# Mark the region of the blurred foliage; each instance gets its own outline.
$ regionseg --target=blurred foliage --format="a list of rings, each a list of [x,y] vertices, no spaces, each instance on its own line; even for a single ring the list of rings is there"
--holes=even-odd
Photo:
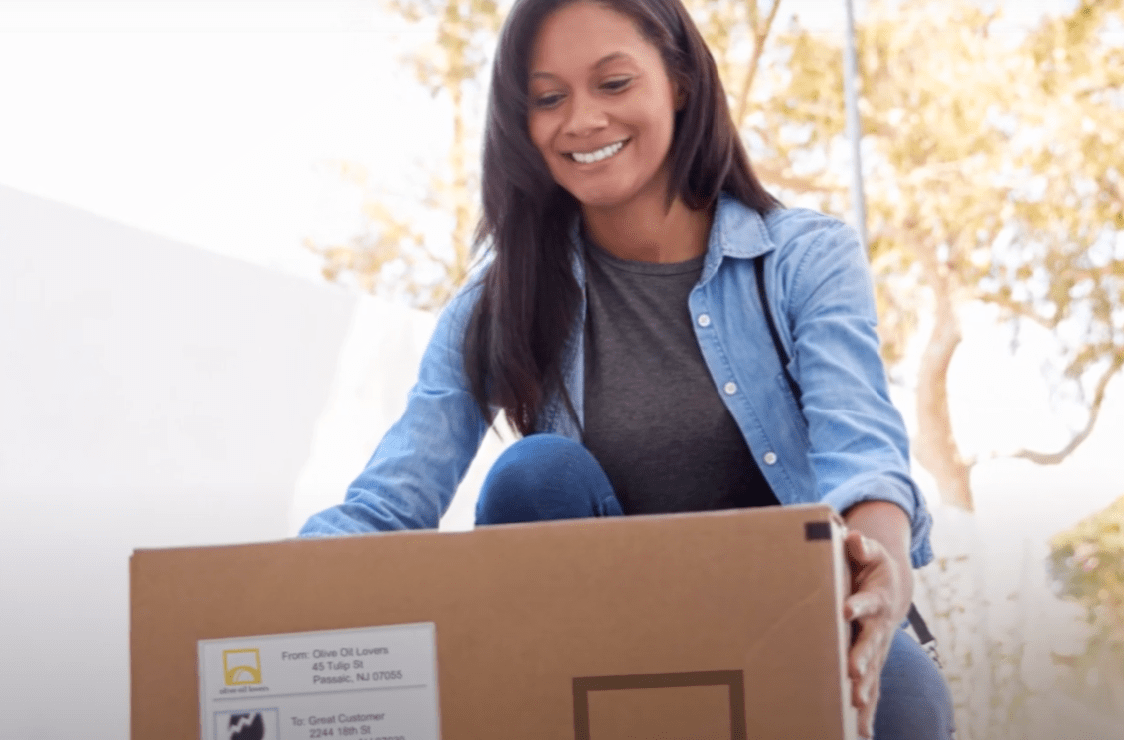
[[[1085,411],[1085,421],[1059,449],[1047,452],[1020,450],[1010,453],[1043,464],[1059,463],[1092,432],[1109,382],[1124,366],[1124,127],[1124,47],[1109,32],[1124,23],[1124,0],[1082,0],[1065,15],[1047,17],[1025,38],[994,32],[1002,16],[970,0],[869,0],[857,29],[870,257],[877,283],[882,345],[887,365],[894,368],[918,332],[923,315],[933,317],[916,379],[918,431],[913,450],[933,476],[945,502],[971,511],[970,471],[977,461],[964,456],[957,445],[948,403],[947,372],[962,336],[957,308],[970,300],[995,304],[1015,327],[1026,320],[1046,327],[1058,341],[1058,357],[1049,379],[1059,401]],[[412,304],[427,308],[441,306],[467,273],[478,198],[478,134],[469,123],[481,119],[487,64],[504,11],[495,0],[385,0],[388,9],[416,26],[426,38],[403,63],[421,86],[449,101],[453,121],[447,161],[430,178],[421,200],[429,223],[449,224],[447,243],[431,244],[418,224],[372,193],[364,209],[366,229],[344,244],[308,245],[323,257],[326,278],[352,277],[363,289],[383,292],[391,281],[404,285]],[[784,0],[686,0],[720,66],[731,108],[761,179],[787,202],[838,214],[848,212],[849,163],[843,94],[842,34],[813,34],[795,19],[781,24]]]
[[[883,348],[889,367],[901,359],[925,312],[932,312],[935,326],[924,347],[917,384],[919,429],[914,448],[920,461],[934,475],[946,503],[972,510],[969,471],[976,461],[960,455],[947,403],[947,371],[961,338],[957,306],[972,300],[998,304],[1007,320],[1041,323],[1057,338],[1060,358],[1051,380],[1060,397],[1085,407],[1087,423],[1061,449],[1047,453],[1024,450],[1013,453],[1040,463],[1058,463],[1091,433],[1107,384],[1124,365],[1124,204],[1121,175],[1124,170],[1124,49],[1107,31],[1124,19],[1121,0],[1080,3],[1070,14],[1046,20],[1023,40],[993,31],[1001,16],[967,0],[871,0],[857,29],[864,161],[871,262],[877,278]],[[769,71],[740,121],[758,171],[785,199],[842,214],[849,202],[842,74],[843,38],[813,33],[794,22],[771,38]],[[735,34],[708,19],[709,42],[737,47]],[[712,16],[721,5],[733,19],[741,2],[700,1]],[[726,50],[717,53],[736,80],[739,66]],[[752,57],[739,69],[753,69]]]
[[[1091,635],[1083,654],[1071,656],[1056,656],[1056,661],[1069,667],[1072,672],[1074,693],[1092,702],[1098,709],[1124,717],[1124,495],[1106,509],[1086,519],[1073,528],[1054,537],[1050,542],[1051,552],[1049,562],[1050,573],[1058,595],[1083,606]]]
[[[952,553],[938,551],[928,567],[915,571],[915,596],[936,638],[943,674],[948,684],[955,714],[956,733],[959,740],[1026,740],[1042,737],[1031,732],[1030,710],[1034,695],[1024,679],[1023,664],[1029,644],[1026,616],[1027,592],[1019,586],[1005,593],[989,588],[986,575],[988,557],[995,554],[985,543],[965,550],[953,546]],[[975,528],[973,520],[961,517],[939,521],[940,527]],[[1017,604],[1014,620],[1010,618],[1011,603]]]
[[[730,109],[735,121],[744,121],[749,109],[750,97],[765,48],[773,29],[783,0],[762,3],[757,0],[685,0],[687,5],[714,56],[730,101]]]
[[[473,127],[488,61],[503,16],[495,0],[385,0],[386,8],[429,35],[429,40],[416,45],[401,63],[433,97],[446,97],[452,114],[447,160],[426,178],[427,182],[417,204],[425,215],[408,219],[390,206],[391,199],[369,188],[366,168],[354,163],[339,163],[340,176],[364,189],[363,230],[343,243],[321,244],[309,239],[304,244],[323,259],[322,273],[327,280],[351,279],[363,290],[374,293],[404,293],[410,305],[431,310],[441,307],[463,281],[469,270],[478,199],[477,134]],[[427,239],[421,222],[449,224],[448,239],[433,243]]]

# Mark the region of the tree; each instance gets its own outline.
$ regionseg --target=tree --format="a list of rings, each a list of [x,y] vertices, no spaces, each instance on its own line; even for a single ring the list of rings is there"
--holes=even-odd
[[[1095,425],[1109,381],[1124,367],[1124,132],[1119,124],[1124,110],[1124,46],[1109,41],[1107,30],[1112,22],[1124,23],[1124,3],[1119,0],[1084,0],[1071,15],[1046,23],[1025,45],[1038,75],[1017,124],[1049,132],[1018,147],[1015,176],[1033,174],[1034,180],[1013,200],[1012,245],[992,274],[985,299],[1003,306],[1010,315],[1039,323],[1062,337],[1066,352],[1062,379],[1083,384],[1077,388],[1088,404],[1087,420],[1066,445],[1051,454],[1022,449],[1016,455],[1045,465],[1060,462],[1088,437]],[[1044,267],[1049,281],[1036,280],[1038,271]]]
[[[386,196],[368,189],[366,168],[351,162],[337,163],[340,176],[365,190],[365,229],[342,244],[321,244],[306,239],[306,246],[323,258],[322,272],[329,281],[351,278],[366,292],[394,292],[394,285],[405,283],[409,301],[420,308],[434,308],[443,304],[467,273],[471,255],[471,240],[477,196],[478,172],[470,156],[480,146],[470,121],[479,120],[482,107],[485,65],[504,15],[496,0],[385,0],[387,8],[413,24],[434,26],[431,42],[418,47],[405,62],[419,82],[435,96],[448,95],[453,117],[447,176],[433,178],[424,199],[431,219],[450,219],[450,249],[427,243],[417,223],[392,209]],[[766,42],[773,28],[781,0],[766,4],[751,0],[687,0],[714,49],[720,52],[724,78],[732,91],[731,108],[739,119],[744,117]],[[785,180],[782,172],[766,172],[766,179]],[[417,275],[426,270],[437,277],[419,281]]]
[[[1124,226],[1121,175],[1124,146],[1118,121],[1123,112],[1124,51],[1106,38],[1108,23],[1121,17],[1121,0],[1085,1],[1071,15],[1048,21],[1018,46],[991,31],[998,16],[963,0],[904,0],[898,3],[872,2],[858,28],[871,260],[878,280],[883,342],[888,365],[900,358],[929,296],[935,327],[925,342],[917,384],[918,431],[913,446],[919,462],[934,476],[944,502],[972,511],[970,472],[978,460],[964,458],[956,442],[948,403],[947,372],[962,337],[957,307],[971,300],[996,304],[1010,322],[1033,321],[1050,329],[1066,353],[1055,381],[1086,409],[1086,422],[1060,450],[1049,453],[1022,450],[1013,454],[1041,463],[1058,463],[1088,436],[1095,423],[1108,383],[1124,365],[1124,250],[1117,246]],[[841,44],[795,26],[775,39],[781,74],[743,123],[760,169],[793,175],[779,181],[783,191],[839,213],[846,194],[839,162],[845,127],[841,74]]]
[[[750,105],[750,97],[765,49],[783,0],[761,3],[756,0],[687,0],[690,10],[714,55],[730,101],[730,110],[735,121],[745,121]]]
[[[1059,450],[1009,453],[1042,464],[1059,463],[1093,431],[1108,384],[1124,365],[1124,215],[1121,116],[1124,105],[1124,49],[1108,41],[1106,29],[1121,19],[1123,0],[1084,0],[1071,14],[1045,22],[1017,45],[991,30],[999,17],[966,0],[872,0],[858,28],[871,261],[877,280],[884,357],[893,369],[929,310],[934,328],[925,341],[916,387],[918,427],[913,446],[918,460],[933,475],[944,502],[972,511],[971,472],[980,459],[964,457],[955,438],[948,398],[948,370],[962,338],[957,307],[974,300],[997,305],[1012,325],[1032,321],[1052,331],[1062,351],[1053,379],[1058,396],[1085,408],[1085,422]],[[841,39],[820,37],[794,23],[781,34],[775,28],[782,0],[687,0],[716,57],[734,114],[761,179],[790,203],[804,203],[835,214],[848,210]],[[502,16],[495,0],[388,0],[392,10],[412,22],[434,26],[433,42],[409,59],[417,79],[436,95],[447,95],[454,114],[447,175],[434,178],[424,199],[433,217],[449,221],[449,245],[428,245],[417,225],[374,196],[365,209],[370,228],[344,245],[309,246],[322,255],[329,279],[350,272],[369,290],[379,290],[391,266],[430,267],[431,280],[410,282],[413,303],[425,308],[440,305],[465,276],[470,256],[477,174],[468,154],[479,148],[468,121],[479,119],[484,67]]]
[[[1119,371],[1124,296],[1120,291],[1124,249],[1111,246],[1121,230],[1119,128],[1111,123],[1120,118],[1119,48],[1104,42],[1110,9],[1105,3],[1047,23],[1020,44],[991,32],[997,17],[968,2],[903,0],[894,6],[873,2],[858,29],[871,261],[877,281],[882,348],[888,368],[902,376],[900,361],[928,311],[934,316],[916,380],[919,427],[912,444],[921,464],[933,474],[945,502],[972,511],[970,473],[977,460],[964,459],[955,439],[948,399],[948,369],[961,340],[958,307],[973,300],[999,305],[1010,321],[1043,323],[1067,351],[1053,381],[1087,408],[1087,421],[1063,449],[1051,454],[1015,453],[1038,462],[1058,462],[1089,435],[1103,400],[1105,384]],[[841,37],[812,34],[795,23],[772,37],[748,107],[732,106],[758,172],[786,201],[840,214],[848,210],[847,152]],[[983,552],[939,553],[935,565],[920,574],[940,636],[962,738],[1026,738],[1030,694],[1020,671],[1027,640],[1019,624],[992,632],[989,614],[998,601],[981,578]],[[725,53],[717,49],[729,91],[739,89]],[[711,35],[710,44],[732,43],[729,30]],[[1022,598],[1017,591],[1000,600]]]
[[[385,292],[393,282],[404,286],[410,303],[423,309],[441,307],[466,277],[470,265],[478,186],[478,172],[471,162],[478,147],[478,135],[471,122],[481,119],[478,113],[488,61],[502,17],[496,0],[385,0],[388,9],[417,27],[432,31],[431,42],[414,47],[403,63],[434,97],[447,96],[453,119],[446,167],[439,173],[432,173],[421,200],[427,214],[414,220],[391,207],[389,198],[368,189],[366,169],[354,163],[340,163],[340,174],[366,190],[363,212],[366,225],[363,231],[343,244],[322,245],[307,239],[306,246],[324,259],[322,274],[334,282],[347,274],[368,292]],[[420,220],[449,221],[448,242],[426,240]]]

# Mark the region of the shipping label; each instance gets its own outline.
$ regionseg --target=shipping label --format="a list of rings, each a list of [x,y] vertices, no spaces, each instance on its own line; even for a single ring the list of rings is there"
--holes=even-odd
[[[272,635],[198,641],[198,663],[200,683],[201,736],[202,740],[315,740],[349,738],[357,740],[440,740],[436,656],[436,638],[434,622],[365,628]]]

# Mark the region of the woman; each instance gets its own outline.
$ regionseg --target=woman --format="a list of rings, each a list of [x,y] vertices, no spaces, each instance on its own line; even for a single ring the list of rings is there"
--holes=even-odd
[[[843,615],[858,624],[849,662],[862,734],[881,739],[951,736],[951,710],[943,679],[919,646],[899,629],[911,601],[911,568],[929,561],[929,515],[909,474],[906,432],[888,397],[874,326],[876,317],[866,258],[851,229],[818,213],[784,208],[757,182],[731,120],[713,59],[680,0],[517,0],[502,30],[494,66],[482,172],[483,216],[477,239],[493,256],[480,277],[453,299],[438,322],[404,415],[387,434],[341,505],[310,518],[301,534],[314,535],[435,526],[499,409],[523,436],[501,456],[484,482],[477,510],[477,524],[824,501],[841,511],[849,530],[845,540],[856,586]]]

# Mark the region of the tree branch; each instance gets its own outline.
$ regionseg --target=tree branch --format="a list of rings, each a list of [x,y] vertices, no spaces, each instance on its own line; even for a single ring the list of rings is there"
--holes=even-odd
[[[1124,354],[1118,354],[1098,382],[1096,390],[1086,424],[1061,450],[1053,453],[1046,453],[1025,449],[1020,450],[1011,456],[1015,458],[1027,459],[1037,464],[1044,465],[1055,465],[1060,463],[1080,446],[1090,435],[1097,421],[1103,402],[1106,388],[1112,377],[1124,367]]]
[[[749,93],[758,68],[763,49],[780,6],[782,0],[773,0],[772,6],[762,27],[758,27],[756,21],[752,25],[752,30],[754,34],[754,48],[750,63],[739,92],[734,125],[740,127],[745,117]],[[755,18],[757,13],[755,0],[749,0],[751,13]]]
[[[1118,185],[1110,180],[1106,176],[1103,175],[1098,178],[1098,184],[1106,191],[1117,201],[1124,207],[1124,195]]]
[[[1010,311],[1012,315],[1029,321],[1048,330],[1055,330],[1061,319],[1060,312],[1050,318],[1044,317],[1034,311],[1033,307],[1024,302],[1015,300],[1003,295],[994,293],[981,293],[977,297],[981,302],[991,304]]]
[[[786,173],[788,163],[781,160],[784,164],[775,164],[770,160],[755,160],[752,165],[757,174],[762,180],[774,186],[791,190],[800,193],[832,193],[836,189],[818,181],[812,177]]]

